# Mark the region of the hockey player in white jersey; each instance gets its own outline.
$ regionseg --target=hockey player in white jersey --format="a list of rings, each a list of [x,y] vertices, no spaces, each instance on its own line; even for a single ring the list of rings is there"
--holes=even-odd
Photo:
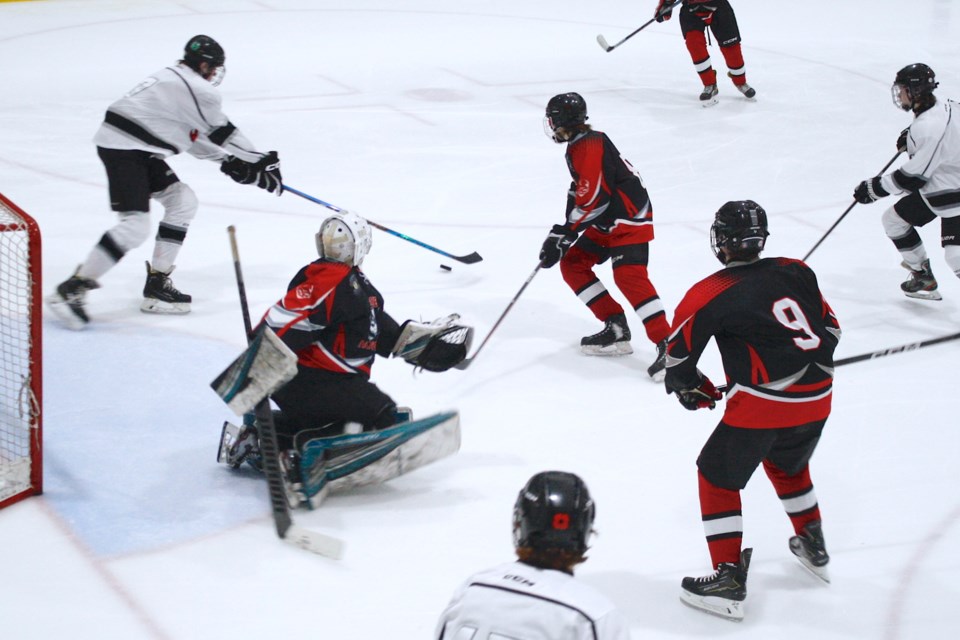
[[[918,63],[906,66],[897,73],[891,89],[894,104],[905,111],[913,111],[914,122],[900,133],[897,143],[897,150],[908,153],[910,159],[894,172],[861,182],[855,189],[854,197],[859,203],[867,204],[889,195],[907,194],[884,212],[882,219],[884,230],[902,256],[902,266],[910,271],[910,277],[900,285],[905,296],[930,300],[941,300],[937,281],[932,272],[924,245],[916,229],[941,217],[941,245],[944,249],[946,262],[956,275],[960,278],[960,104],[950,100],[939,100],[932,94],[938,83],[930,66]]]
[[[584,562],[595,514],[595,506],[583,481],[571,472],[549,471],[535,474],[518,494],[513,513],[513,535],[518,560],[472,575],[456,592],[440,618],[435,634],[436,640],[457,640],[468,637],[474,640],[506,639],[544,640],[629,640],[630,634],[626,620],[610,601],[597,590],[573,577],[574,566]]]
[[[152,261],[148,262],[141,310],[149,313],[182,314],[190,312],[191,296],[178,291],[169,277],[199,203],[192,189],[181,181],[164,159],[182,152],[220,163],[221,171],[241,184],[253,184],[279,196],[283,192],[277,152],[259,152],[221,110],[221,98],[216,88],[225,74],[224,48],[209,36],[197,35],[189,40],[179,63],[154,73],[108,107],[105,118],[93,140],[106,170],[111,207],[118,217],[117,223],[105,232],[78,269],[47,298],[50,309],[70,328],[81,329],[90,321],[85,308],[86,292],[100,287],[99,279],[119,262],[127,252],[143,244],[150,235],[149,201],[157,200],[165,210],[156,234]]]

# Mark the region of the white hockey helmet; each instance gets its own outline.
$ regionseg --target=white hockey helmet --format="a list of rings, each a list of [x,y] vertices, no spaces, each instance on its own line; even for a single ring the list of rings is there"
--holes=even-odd
[[[318,254],[320,258],[359,267],[372,246],[372,235],[370,227],[366,220],[355,213],[343,210],[329,217],[323,221],[318,232],[315,237]]]

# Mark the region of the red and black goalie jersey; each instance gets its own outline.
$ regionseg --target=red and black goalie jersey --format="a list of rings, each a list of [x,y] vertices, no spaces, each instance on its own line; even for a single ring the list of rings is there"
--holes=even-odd
[[[627,221],[648,230],[647,242],[653,239],[652,211],[648,194],[641,179],[634,169],[620,153],[607,135],[601,132],[591,130],[580,135],[567,144],[565,156],[572,180],[567,203],[567,226],[578,232],[591,225],[603,232],[609,232],[618,221]]]
[[[359,269],[339,262],[316,260],[300,270],[290,283],[286,295],[266,313],[264,320],[297,355],[299,366],[368,378],[375,355],[389,355],[399,335],[399,327],[395,320],[383,310],[383,297]]]
[[[747,428],[778,428],[795,426],[827,418],[830,411],[833,375],[833,354],[840,337],[839,323],[819,289],[815,273],[801,261],[784,258],[767,258],[750,263],[727,267],[693,286],[678,306],[668,346],[666,384],[668,389],[686,389],[698,386],[697,362],[711,337],[715,339],[722,359],[728,386],[724,422],[732,426]]]

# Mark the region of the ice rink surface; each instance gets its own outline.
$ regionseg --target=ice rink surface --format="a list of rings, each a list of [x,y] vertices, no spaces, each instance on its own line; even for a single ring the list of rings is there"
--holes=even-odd
[[[202,201],[173,278],[194,300],[193,313],[182,317],[145,316],[138,307],[152,241],[131,252],[89,297],[90,329],[76,334],[47,319],[44,326],[45,494],[0,511],[0,635],[11,640],[58,637],[179,639],[282,637],[426,639],[455,586],[470,573],[511,558],[510,515],[516,492],[535,471],[562,468],[582,475],[598,501],[597,538],[579,577],[605,591],[626,613],[636,638],[927,639],[954,634],[960,563],[956,342],[837,369],[834,411],[811,467],[832,559],[829,588],[806,574],[786,549],[791,527],[762,472],[744,491],[744,544],[755,549],[744,621],[738,625],[683,607],[677,598],[681,577],[710,572],[698,509],[695,458],[721,412],[686,412],[644,373],[655,352],[632,317],[634,355],[616,360],[580,356],[579,338],[600,328],[553,269],[538,274],[475,363],[466,371],[416,375],[401,361],[379,361],[373,380],[420,416],[453,407],[462,412],[463,444],[460,454],[380,486],[333,497],[317,511],[295,513],[296,523],[347,540],[345,559],[334,562],[277,542],[262,480],[214,464],[221,423],[232,415],[207,386],[244,345],[226,226],[236,225],[252,311],[257,317],[279,297],[298,268],[315,257],[313,236],[326,209],[288,193],[281,198],[228,181],[215,164],[179,155],[170,163]],[[92,138],[107,105],[152,72],[176,61],[190,36],[208,33],[227,50],[224,111],[262,150],[279,150],[285,183],[454,254],[481,253],[485,261],[463,266],[378,230],[364,267],[398,320],[460,313],[482,339],[534,267],[546,230],[562,219],[568,176],[561,147],[544,138],[540,120],[549,97],[577,90],[588,102],[591,125],[607,133],[643,176],[654,204],[657,237],[651,246],[651,275],[670,314],[688,287],[717,268],[707,232],[715,210],[727,200],[753,198],[769,211],[771,234],[765,255],[802,257],[850,204],[853,188],[893,157],[897,135],[912,119],[891,104],[889,87],[898,68],[923,61],[937,71],[940,97],[960,98],[960,5],[953,0],[777,1],[735,0],[753,104],[734,91],[717,48],[710,49],[720,79],[720,104],[708,110],[698,106],[699,86],[675,19],[642,32],[609,54],[596,45],[597,33],[614,43],[651,17],[657,2],[482,1],[61,1],[0,3],[0,191],[34,216],[43,230],[45,292],[67,277],[114,220]],[[935,304],[903,298],[897,285],[906,275],[879,222],[888,201],[854,209],[809,259],[844,328],[838,358],[954,333],[960,323],[960,284],[943,262],[937,223],[922,229],[944,300]],[[701,366],[715,381],[723,378],[713,347]],[[613,287],[606,264],[598,273]]]

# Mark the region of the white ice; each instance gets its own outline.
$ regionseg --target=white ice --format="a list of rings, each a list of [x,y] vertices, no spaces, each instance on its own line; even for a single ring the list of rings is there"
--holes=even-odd
[[[644,373],[655,352],[633,319],[635,355],[617,360],[579,355],[578,339],[600,327],[553,270],[540,272],[469,370],[414,376],[402,361],[380,361],[374,381],[421,416],[449,407],[461,410],[464,443],[459,454],[382,486],[333,497],[318,511],[295,513],[298,524],[347,540],[346,558],[334,562],[277,542],[262,480],[215,465],[221,423],[232,416],[207,385],[244,343],[226,227],[236,225],[251,306],[257,316],[282,293],[289,278],[314,255],[313,235],[326,209],[290,194],[278,199],[226,179],[214,164],[183,156],[170,162],[202,201],[173,278],[196,302],[185,317],[152,317],[137,310],[152,241],[130,253],[88,298],[93,325],[79,333],[44,323],[45,494],[0,511],[0,635],[4,638],[426,638],[455,586],[470,573],[511,557],[510,516],[515,493],[532,473],[553,467],[582,474],[598,501],[597,538],[579,577],[608,593],[628,616],[635,638],[935,639],[955,634],[960,548],[956,342],[837,369],[834,412],[812,465],[830,552],[833,584],[819,585],[788,554],[789,523],[762,472],[744,491],[745,544],[755,549],[745,621],[738,625],[685,608],[677,599],[681,577],[710,571],[698,510],[695,458],[721,412],[686,412]],[[712,59],[720,74],[720,105],[705,110],[676,19],[647,29],[610,54],[596,44],[597,33],[614,43],[651,17],[656,2],[368,0],[53,1],[0,3],[0,191],[37,218],[43,230],[45,292],[67,277],[111,223],[103,171],[90,140],[108,104],[151,72],[175,61],[190,36],[205,32],[225,45],[229,70],[222,89],[227,114],[262,149],[278,149],[288,184],[454,254],[480,252],[485,261],[465,266],[377,230],[365,269],[399,320],[461,313],[482,339],[535,266],[541,240],[563,213],[568,176],[561,149],[543,136],[540,119],[549,96],[571,90],[585,95],[593,126],[608,133],[645,179],[657,213],[650,272],[670,312],[690,285],[718,268],[706,236],[712,215],[725,200],[753,198],[772,216],[767,255],[803,256],[850,204],[853,188],[892,158],[898,134],[911,118],[893,107],[888,90],[897,68],[921,60],[936,69],[942,97],[960,98],[960,7],[955,0],[735,1],[755,104],[735,92],[716,47]],[[906,274],[879,223],[886,202],[854,208],[809,260],[845,328],[839,358],[954,333],[960,318],[960,286],[943,261],[937,223],[922,230],[945,300],[935,303],[905,299],[897,286]],[[716,380],[723,376],[712,348],[701,367]]]

